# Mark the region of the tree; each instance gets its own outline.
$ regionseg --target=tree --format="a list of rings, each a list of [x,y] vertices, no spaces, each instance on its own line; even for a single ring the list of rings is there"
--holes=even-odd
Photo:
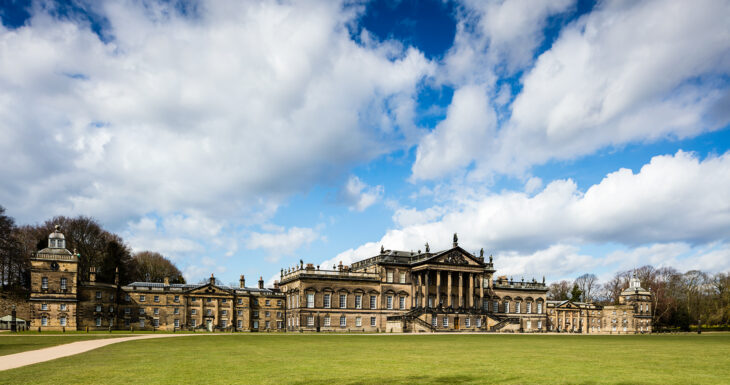
[[[137,273],[136,263],[133,260],[130,249],[124,244],[122,239],[116,235],[112,235],[111,239],[107,242],[106,249],[98,270],[97,279],[103,282],[114,282],[115,276],[118,270],[120,284],[126,284],[135,280]]]
[[[583,274],[576,279],[574,283],[578,286],[582,293],[581,298],[581,302],[591,302],[594,300],[593,296],[594,292],[598,286],[598,277],[594,274]]]
[[[22,246],[17,237],[18,235],[14,220],[10,217],[5,215],[5,208],[0,205],[0,287],[4,289],[11,287],[18,289],[27,289],[28,285],[29,262],[22,254]]]
[[[170,261],[159,253],[150,251],[143,251],[135,254],[133,258],[136,266],[136,280],[150,282],[163,282],[165,277],[169,278],[170,283],[185,283],[185,279],[179,269]]]
[[[569,299],[569,294],[571,286],[569,281],[564,280],[559,282],[550,284],[548,288],[547,298],[550,300],[565,300]]]
[[[572,289],[570,293],[570,300],[574,302],[579,302],[582,294],[584,292],[582,292],[577,284],[574,284]]]

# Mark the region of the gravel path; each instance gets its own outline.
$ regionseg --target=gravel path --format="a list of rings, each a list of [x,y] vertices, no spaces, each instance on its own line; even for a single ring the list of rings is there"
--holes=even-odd
[[[161,338],[191,336],[189,334],[154,334],[150,335],[145,335],[129,337],[98,339],[74,342],[41,349],[23,352],[7,355],[0,357],[0,371],[6,370],[78,354],[105,346],[116,343],[134,340],[138,340],[154,338]]]

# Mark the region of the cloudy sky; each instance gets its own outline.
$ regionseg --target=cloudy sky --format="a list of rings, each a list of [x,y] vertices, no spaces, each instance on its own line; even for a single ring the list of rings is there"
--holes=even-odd
[[[556,280],[593,272],[605,279],[615,271],[648,264],[714,272],[730,270],[730,2],[725,0],[665,1],[415,1],[75,1],[7,1],[0,13],[0,204],[20,223],[37,223],[56,215],[89,215],[123,237],[134,250],[157,250],[172,259],[192,282],[214,273],[225,282],[235,282],[239,274],[271,280],[301,259],[317,264],[347,263],[377,254],[381,244],[390,249],[419,250],[428,241],[434,250],[449,247],[455,231],[465,249],[493,254],[499,274]]]

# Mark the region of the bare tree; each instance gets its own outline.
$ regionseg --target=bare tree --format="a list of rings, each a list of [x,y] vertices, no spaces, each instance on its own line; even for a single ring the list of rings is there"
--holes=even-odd
[[[172,262],[157,252],[143,251],[135,254],[133,258],[135,262],[137,271],[137,279],[142,281],[153,282],[162,282],[166,276],[173,283],[185,283],[182,273]]]
[[[550,284],[548,288],[547,298],[550,300],[566,300],[570,298],[570,293],[573,286],[572,283],[566,280]]]
[[[588,273],[580,276],[576,279],[574,283],[578,286],[582,293],[581,296],[581,302],[592,302],[594,299],[594,293],[599,285],[597,275]]]

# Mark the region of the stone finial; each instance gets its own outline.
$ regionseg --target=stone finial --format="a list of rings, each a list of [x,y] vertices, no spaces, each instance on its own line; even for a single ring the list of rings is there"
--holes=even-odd
[[[209,284],[211,285],[215,285],[215,278],[213,273],[211,273],[211,277],[209,279]]]
[[[418,254],[420,255],[421,254],[421,250],[419,249],[417,253]]]
[[[430,252],[430,247],[428,243],[429,242],[426,242],[425,247],[425,252],[428,253]]]
[[[544,285],[545,281],[545,276],[543,276],[542,278],[542,282]]]
[[[165,286],[169,286],[170,285],[170,281],[168,276],[165,276],[163,280],[163,282]]]
[[[245,277],[242,273],[242,275],[240,275],[239,284],[240,288],[245,288]],[[283,273],[283,268],[282,270],[282,275]]]
[[[260,278],[258,282],[259,289],[264,289],[264,281],[261,275]]]
[[[383,254],[385,253],[385,250],[383,245],[381,245],[381,248],[380,253]]]
[[[453,238],[453,247],[457,247],[458,245],[458,238],[457,233],[454,233]]]
[[[490,253],[489,260],[490,264],[493,263],[493,257]]]
[[[483,257],[484,255],[484,250],[482,247],[480,250],[480,257]]]

